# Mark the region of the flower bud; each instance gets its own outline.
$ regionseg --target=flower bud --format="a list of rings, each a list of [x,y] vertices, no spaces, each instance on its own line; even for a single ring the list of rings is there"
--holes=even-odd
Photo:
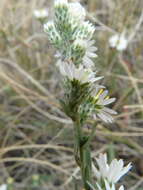
[[[48,32],[49,37],[48,35],[50,41],[57,46],[59,46],[61,42],[61,38],[59,34],[56,30],[54,23],[51,21],[49,23],[48,21],[45,25],[44,23],[44,30],[47,34]]]

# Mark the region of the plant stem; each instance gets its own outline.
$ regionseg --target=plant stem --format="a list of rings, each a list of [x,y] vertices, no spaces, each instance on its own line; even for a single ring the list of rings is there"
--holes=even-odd
[[[75,158],[76,162],[79,166],[81,170],[82,178],[83,183],[84,187],[85,190],[91,190],[91,188],[88,183],[91,183],[91,155],[90,146],[88,142],[88,137],[83,135],[82,127],[80,122],[81,121],[77,120],[74,125],[75,127]]]

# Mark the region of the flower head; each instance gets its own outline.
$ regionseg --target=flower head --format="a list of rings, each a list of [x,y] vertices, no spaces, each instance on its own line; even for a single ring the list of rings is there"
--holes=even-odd
[[[59,60],[57,64],[62,75],[69,78],[70,80],[74,80],[75,79],[81,82],[82,83],[87,83],[87,82],[91,83],[96,82],[96,81],[101,79],[103,77],[95,77],[96,72],[91,71],[93,70],[83,68],[83,67],[81,64],[78,68],[71,62],[63,62]]]
[[[113,103],[116,99],[117,98],[109,98],[108,94],[108,90],[100,89],[98,86],[93,93],[94,94],[93,98],[93,102],[95,106],[93,112],[94,110],[94,118],[96,119],[97,116],[101,119],[106,122],[110,122],[110,124],[113,120],[113,119],[112,115],[117,114],[117,112],[111,109],[106,107],[106,105]]]
[[[119,51],[122,51],[126,49],[128,44],[128,41],[126,37],[125,38],[125,33],[124,32],[121,34],[116,34],[110,37],[109,40],[110,47],[115,48]]]
[[[124,175],[130,170],[132,166],[131,167],[131,163],[130,163],[126,166],[124,168],[124,163],[122,159],[118,160],[116,159],[112,160],[112,161],[109,165],[107,162],[107,155],[105,154],[100,154],[98,159],[97,157],[96,160],[99,168],[99,171],[93,164],[93,171],[97,178],[99,179],[103,178],[101,179],[105,179],[110,183],[115,183]]]

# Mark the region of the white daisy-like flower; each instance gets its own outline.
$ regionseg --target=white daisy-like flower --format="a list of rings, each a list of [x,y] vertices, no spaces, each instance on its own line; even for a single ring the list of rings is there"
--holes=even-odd
[[[94,45],[95,41],[93,40],[88,40],[80,39],[76,39],[74,43],[75,47],[77,46],[81,47],[80,46],[84,49],[85,49],[85,53],[82,60],[83,60],[83,65],[87,68],[92,68],[90,67],[94,66],[94,61],[93,63],[92,58],[96,58],[97,56],[97,54],[95,53],[97,49]]]
[[[126,37],[125,36],[125,32],[120,33],[122,34],[116,34],[110,37],[109,39],[109,43],[110,47],[115,48],[119,51],[122,51],[126,49],[128,44],[128,41]]]
[[[34,15],[37,19],[42,19],[48,17],[48,9],[36,9],[36,11],[35,9],[33,13]]]
[[[108,90],[107,90],[96,88],[94,92],[91,94],[94,94],[93,98],[94,100],[95,107],[94,111],[94,115],[93,116],[95,120],[97,117],[97,116],[105,122],[107,122],[112,123],[113,121],[113,117],[111,116],[117,114],[117,112],[111,109],[106,107],[106,105],[113,103],[116,99],[117,98],[109,98],[108,94]]]
[[[83,8],[79,2],[71,2],[73,3],[69,3],[69,8],[70,14],[80,21],[83,21],[85,19],[86,13],[85,9]]]
[[[7,184],[3,184],[1,185],[0,186],[0,190],[7,190]]]
[[[69,62],[69,63],[65,61],[63,63],[60,59],[57,64],[62,75],[69,78],[71,81],[75,79],[81,82],[81,83],[85,83],[90,82],[88,83],[93,83],[101,79],[103,77],[95,77],[95,76],[97,72],[94,72],[90,69],[85,69],[81,64],[78,68],[71,62]]]
[[[112,183],[111,185],[107,180],[104,180],[105,186],[105,190],[116,190],[115,186],[116,185]],[[97,182],[96,184],[98,188],[98,190],[103,190],[99,184]],[[120,186],[118,190],[124,190],[124,186],[122,186],[124,185]]]
[[[132,166],[130,162],[128,165],[124,167],[124,163],[122,159],[118,160],[117,159],[113,159],[111,163],[109,165],[107,162],[107,155],[105,154],[100,154],[98,159],[97,157],[96,160],[98,165],[99,171],[93,164],[93,171],[95,175],[97,178],[98,179],[106,179],[109,183],[113,183],[113,184],[119,181],[121,177],[127,173],[131,168]]]

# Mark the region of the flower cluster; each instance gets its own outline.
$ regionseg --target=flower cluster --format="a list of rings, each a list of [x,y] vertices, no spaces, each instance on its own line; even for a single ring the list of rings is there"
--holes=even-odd
[[[116,112],[106,107],[109,104],[115,101],[115,98],[109,98],[107,95],[108,91],[104,87],[101,89],[97,83],[102,77],[96,77],[97,72],[94,67],[94,59],[97,57],[96,52],[97,48],[94,46],[95,42],[93,39],[93,35],[95,31],[94,25],[88,21],[85,21],[86,13],[85,9],[78,2],[70,3],[66,0],[55,0],[54,7],[54,17],[52,21],[47,22],[44,26],[44,30],[48,35],[49,40],[57,50],[56,55],[58,59],[57,66],[60,72],[64,79],[65,89],[65,97],[62,103],[65,113],[73,119],[73,114],[77,115],[84,120],[89,117],[99,118],[106,122],[112,122],[113,120],[112,115],[116,114]]]
[[[105,154],[100,154],[98,159],[97,157],[96,160],[98,166],[98,170],[93,164],[93,170],[94,174],[96,177],[98,181],[97,185],[96,183],[98,189],[101,190],[103,189],[108,190],[115,190],[115,184],[119,181],[121,177],[127,173],[131,168],[131,163],[124,167],[124,163],[122,159],[119,160],[115,159],[114,158],[110,164],[108,164],[107,159],[107,155]],[[120,190],[124,190],[124,186],[122,186],[118,189]]]

